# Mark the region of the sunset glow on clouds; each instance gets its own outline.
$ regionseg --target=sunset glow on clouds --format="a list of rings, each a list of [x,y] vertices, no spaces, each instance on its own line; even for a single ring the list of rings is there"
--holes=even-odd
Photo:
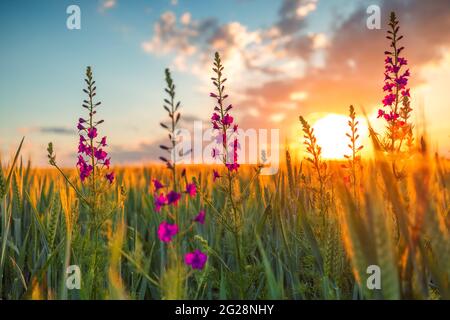
[[[111,108],[105,118],[116,127],[108,134],[115,143],[110,151],[121,163],[151,161],[156,159],[158,141],[161,133],[157,126],[162,117],[163,71],[166,66],[172,68],[185,114],[206,121],[210,103],[208,96],[211,73],[210,66],[213,53],[219,50],[226,68],[236,116],[244,128],[281,128],[282,141],[297,142],[300,135],[299,114],[305,116],[330,113],[346,115],[351,103],[360,115],[362,106],[371,115],[378,108],[383,97],[383,53],[388,45],[385,27],[389,11],[396,10],[400,19],[406,56],[411,68],[412,106],[417,117],[422,107],[433,144],[445,155],[450,148],[448,128],[450,92],[445,87],[450,81],[450,11],[448,0],[435,0],[432,6],[421,0],[381,1],[334,1],[316,0],[250,1],[208,2],[208,9],[202,1],[160,1],[156,4],[137,1],[131,6],[126,1],[108,1],[101,2],[102,15],[88,4],[79,6],[87,18],[79,35],[67,35],[65,30],[54,30],[43,25],[42,30],[77,44],[66,48],[48,44],[47,35],[42,50],[35,54],[24,52],[16,57],[12,48],[22,46],[22,34],[37,31],[17,28],[11,18],[6,18],[6,12],[21,10],[11,5],[2,9],[1,33],[9,32],[10,49],[4,54],[11,61],[9,68],[20,65],[20,58],[34,61],[28,71],[42,74],[43,70],[33,71],[33,65],[40,64],[51,72],[53,60],[64,62],[63,56],[70,56],[73,61],[65,63],[65,78],[60,71],[58,104],[43,106],[51,95],[52,78],[32,76],[39,84],[40,93],[16,99],[19,86],[31,93],[33,83],[20,83],[20,79],[28,76],[25,72],[17,73],[17,80],[10,83],[4,71],[0,76],[1,151],[8,154],[14,148],[21,134],[27,134],[26,152],[45,164],[45,156],[38,153],[48,139],[49,128],[56,128],[54,135],[68,162],[76,151],[70,149],[76,136],[68,134],[80,103],[81,77],[84,65],[92,64],[101,84],[98,97]],[[366,8],[376,2],[382,9],[382,30],[366,29]],[[47,109],[47,118],[21,116],[31,108],[41,108]],[[17,107],[10,116],[6,110],[12,102]],[[91,57],[85,51],[89,49],[103,54]],[[59,109],[62,104],[71,107],[69,114]],[[125,119],[132,115],[139,120],[131,122]],[[46,19],[57,19],[56,12]],[[126,34],[116,30],[129,30]],[[103,37],[97,42],[91,40]]]

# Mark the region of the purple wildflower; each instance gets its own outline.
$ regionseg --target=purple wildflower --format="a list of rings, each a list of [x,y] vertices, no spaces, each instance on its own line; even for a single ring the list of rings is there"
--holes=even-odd
[[[164,186],[159,180],[155,179],[152,180],[155,190],[156,191],[160,190],[158,189],[164,188]]]
[[[106,178],[110,183],[111,185],[113,182],[115,177],[115,173],[113,172],[109,173],[108,172],[105,176]]]
[[[174,191],[170,191],[167,196],[167,204],[174,204],[172,205],[177,206],[179,199],[180,201],[181,195],[181,194]]]
[[[178,232],[178,226],[175,224],[170,224],[165,221],[159,225],[158,232],[158,236],[161,241],[166,243],[172,241],[172,239]]]
[[[155,210],[158,212],[160,212],[162,206],[167,205],[168,203],[168,199],[162,192],[160,195],[155,198]]]
[[[195,183],[189,183],[188,185],[187,183],[186,189],[186,193],[190,195],[191,197],[195,197],[197,193],[197,189]]]
[[[198,214],[194,219],[194,221],[199,223],[203,225],[205,221],[205,217],[206,215],[204,210],[200,210]]]
[[[193,252],[187,253],[185,256],[185,264],[190,265],[193,269],[197,269],[199,270],[203,269],[208,257],[207,256],[206,254],[201,252],[201,251],[197,249]]]
[[[93,127],[91,128],[89,128],[88,131],[88,136],[91,140],[92,139],[96,138],[98,134],[97,133],[97,128]]]
[[[218,172],[217,170],[213,170],[213,182],[214,182],[219,178],[221,178],[221,176]]]

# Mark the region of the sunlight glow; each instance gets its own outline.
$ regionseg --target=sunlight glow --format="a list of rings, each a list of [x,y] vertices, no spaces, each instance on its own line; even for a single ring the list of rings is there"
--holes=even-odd
[[[350,154],[349,145],[349,139],[345,134],[350,131],[348,124],[348,117],[343,115],[335,114],[330,114],[319,119],[313,124],[314,132],[317,138],[317,142],[322,148],[322,157],[325,159],[343,159],[345,154]],[[361,133],[367,132],[363,129],[363,125],[360,120],[359,131],[363,140],[366,135]]]

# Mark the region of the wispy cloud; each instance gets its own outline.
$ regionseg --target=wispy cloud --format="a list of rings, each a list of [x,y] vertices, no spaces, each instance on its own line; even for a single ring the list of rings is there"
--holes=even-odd
[[[66,135],[74,135],[76,134],[76,130],[65,127],[55,126],[41,126],[37,127],[32,127],[20,128],[19,131],[20,133],[25,135],[33,133],[44,134]]]
[[[99,8],[99,11],[103,13],[116,7],[117,5],[117,0],[101,0]]]

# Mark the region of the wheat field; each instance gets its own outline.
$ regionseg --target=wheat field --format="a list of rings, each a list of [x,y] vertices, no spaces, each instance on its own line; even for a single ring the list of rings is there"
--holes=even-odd
[[[243,168],[238,179],[234,182],[240,214],[237,222],[241,262],[235,257],[236,245],[231,230],[232,218],[226,198],[209,181],[209,169],[201,166],[188,167],[187,174],[193,176],[198,186],[198,197],[193,200],[183,199],[178,205],[180,224],[190,220],[202,205],[207,210],[206,224],[188,229],[187,233],[195,234],[189,240],[177,243],[180,248],[197,247],[208,254],[209,260],[202,272],[192,272],[180,263],[171,264],[165,244],[159,241],[155,231],[162,218],[155,211],[150,188],[152,177],[166,182],[170,178],[164,166],[117,168],[117,185],[104,195],[104,203],[113,207],[101,209],[109,214],[96,219],[102,221],[93,234],[90,224],[94,223],[89,210],[81,205],[75,194],[55,170],[33,169],[30,164],[20,163],[14,167],[3,167],[1,182],[1,230],[0,290],[2,299],[228,299],[232,298],[263,299],[449,299],[448,185],[450,181],[448,162],[423,151],[408,163],[405,175],[399,178],[393,174],[388,159],[381,157],[363,163],[360,182],[356,195],[343,181],[339,163],[329,163],[322,193],[316,173],[307,162],[291,163],[289,159],[277,175],[268,177],[258,176],[257,171],[250,167]],[[77,264],[83,270],[81,290],[68,290],[65,284],[67,265]],[[366,267],[377,264],[382,269],[382,285],[380,290],[368,290]],[[66,173],[72,178],[76,178],[73,170]]]

